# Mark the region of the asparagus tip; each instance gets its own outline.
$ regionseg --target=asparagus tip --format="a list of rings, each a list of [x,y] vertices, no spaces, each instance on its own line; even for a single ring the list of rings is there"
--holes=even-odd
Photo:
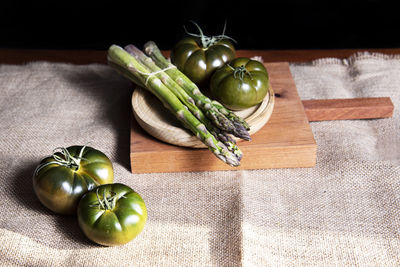
[[[244,140],[248,141],[252,140],[251,139],[250,135],[247,129],[243,125],[243,124],[237,122],[233,122],[234,126],[234,135]]]
[[[233,167],[237,167],[240,166],[240,162],[237,157],[231,156],[232,155],[228,155],[218,154],[220,155],[216,155],[220,160],[224,162]]]
[[[237,157],[232,155],[233,156],[229,155],[230,156],[226,157],[226,163],[230,165],[231,166],[236,167],[240,166],[240,162],[238,158]]]
[[[149,55],[153,53],[153,52],[157,47],[156,43],[153,41],[149,41],[145,43],[144,46],[145,53]]]

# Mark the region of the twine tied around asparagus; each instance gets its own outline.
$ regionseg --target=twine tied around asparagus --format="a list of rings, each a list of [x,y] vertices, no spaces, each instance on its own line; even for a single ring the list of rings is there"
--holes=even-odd
[[[158,74],[166,71],[173,68],[176,68],[176,66],[172,64],[169,65],[169,66],[163,69],[156,71],[148,73],[149,72],[143,72],[136,69],[133,71],[135,71],[143,75],[147,76],[146,80],[145,81],[145,85],[146,87],[150,78],[151,77]]]

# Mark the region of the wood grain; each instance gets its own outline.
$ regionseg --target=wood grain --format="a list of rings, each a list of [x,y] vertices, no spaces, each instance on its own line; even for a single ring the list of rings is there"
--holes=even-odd
[[[244,155],[239,168],[231,167],[222,162],[206,149],[201,149],[181,147],[162,142],[147,134],[132,117],[130,156],[131,154],[131,169],[133,173],[170,172],[203,171],[234,170],[280,168],[313,167],[316,162],[316,144],[310,126],[300,99],[287,62],[265,63],[270,76],[271,86],[278,97],[275,97],[275,103],[273,112],[267,124],[252,136],[251,142],[239,141],[238,144]]]
[[[79,64],[85,64],[96,63],[107,64],[106,54],[108,52],[104,50],[71,50],[35,49],[26,49],[4,48],[0,48],[0,63],[13,64],[24,64],[28,62],[35,61],[64,62]],[[265,62],[303,62],[325,57],[347,58],[355,53],[362,52],[381,53],[391,55],[396,54],[400,54],[400,48],[355,48],[351,49],[297,49],[285,50],[281,49],[269,50],[237,50],[237,56],[245,57],[261,56]],[[170,52],[169,50],[163,50],[164,55],[168,56]]]
[[[376,98],[364,98],[342,99],[312,100],[304,100],[302,101],[307,117],[309,121],[345,120],[360,119],[371,119],[392,117],[394,108],[392,101],[389,97],[378,97]]]

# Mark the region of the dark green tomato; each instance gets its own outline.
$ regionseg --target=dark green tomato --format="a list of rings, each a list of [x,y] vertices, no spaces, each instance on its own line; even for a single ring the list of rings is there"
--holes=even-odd
[[[83,151],[81,146],[73,146],[65,148],[51,156],[44,158],[40,163],[33,176],[33,187],[36,194],[42,204],[54,212],[62,214],[75,214],[77,206],[82,195],[88,191],[99,185],[113,182],[113,169],[112,164],[108,157],[100,151],[90,147],[84,147]],[[79,164],[75,164],[71,157],[78,161]],[[82,151],[80,163],[79,156]]]
[[[247,58],[237,58],[225,65],[216,71],[211,78],[210,87],[212,96],[228,108],[234,110],[240,110],[254,106],[262,102],[268,92],[270,87],[269,82],[269,78],[267,70],[261,62]]]
[[[112,246],[125,244],[132,240],[142,231],[147,220],[147,210],[144,202],[140,195],[124,184],[116,183],[112,184],[102,185],[86,193],[80,200],[77,213],[79,225],[84,233],[88,238],[96,243],[106,246]]]
[[[199,37],[186,37],[177,43],[171,51],[171,62],[190,79],[200,87],[208,86],[210,77],[215,70],[231,60],[235,57],[235,49],[232,43],[227,39],[223,39],[219,40],[207,47],[203,47]]]

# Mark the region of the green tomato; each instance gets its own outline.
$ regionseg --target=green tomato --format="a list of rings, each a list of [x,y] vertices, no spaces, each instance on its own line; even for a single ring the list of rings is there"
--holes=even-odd
[[[147,210],[144,202],[141,196],[129,187],[123,184],[116,183],[112,184],[102,185],[86,193],[81,199],[79,203],[77,212],[79,225],[86,236],[91,240],[101,245],[108,246],[112,246],[125,244],[132,240],[142,231],[147,220]]]
[[[228,108],[234,110],[240,110],[248,108],[258,104],[262,102],[269,90],[270,86],[268,72],[261,62],[242,57],[243,58],[237,58],[217,70],[211,77],[210,87],[212,96]]]
[[[108,157],[100,151],[90,147],[84,146],[73,146],[66,148],[61,148],[52,155],[43,159],[36,169],[33,178],[33,187],[36,195],[44,206],[57,213],[64,214],[74,214],[80,199],[83,194],[99,185],[113,182],[113,169],[112,164]]]
[[[200,87],[208,86],[210,77],[215,70],[234,58],[235,56],[235,48],[230,40],[223,38],[217,38],[212,42],[202,42],[202,37],[186,37],[178,42],[171,51],[171,62],[191,80]]]

